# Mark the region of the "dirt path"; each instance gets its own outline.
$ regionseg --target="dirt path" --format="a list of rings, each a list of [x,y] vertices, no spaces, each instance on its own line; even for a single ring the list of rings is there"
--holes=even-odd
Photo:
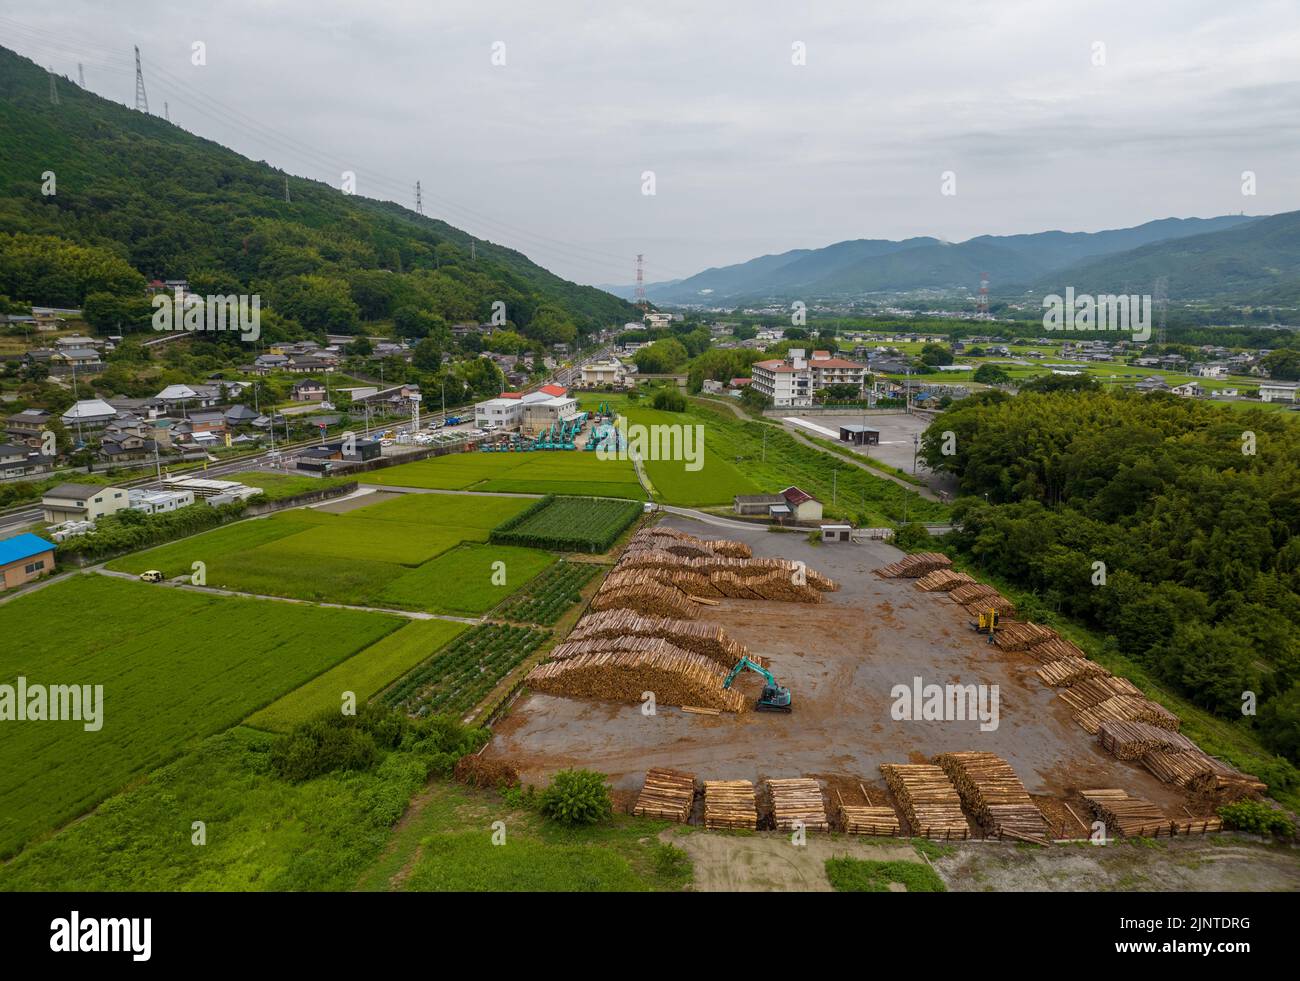
[[[857,838],[832,839],[809,834],[805,845],[795,846],[787,835],[773,832],[751,835],[736,835],[720,833],[695,833],[673,836],[671,829],[661,837],[686,851],[694,864],[694,890],[709,892],[827,892],[832,891],[825,872],[825,861],[830,858],[843,857],[883,861],[905,861],[921,863],[925,861],[905,841],[894,844],[869,844]]]

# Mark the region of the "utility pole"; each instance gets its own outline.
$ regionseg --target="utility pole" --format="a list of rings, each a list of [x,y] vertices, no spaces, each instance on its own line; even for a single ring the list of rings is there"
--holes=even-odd
[[[134,46],[136,73],[135,109],[147,113],[149,112],[147,97],[144,83],[140,53],[138,46]]]
[[[167,122],[170,122],[169,109],[169,103],[166,101],[164,101],[164,117]]]
[[[50,86],[49,99],[51,103],[56,106],[60,104],[59,99],[56,82],[56,76],[51,69],[48,73]]]
[[[838,464],[833,472],[833,501],[832,499],[833,507],[837,505],[837,480],[839,467]]]
[[[81,63],[78,63],[78,70],[79,86],[83,89],[85,89],[84,69]]]
[[[284,199],[286,203],[290,203],[291,201],[288,178],[286,174],[284,181]]]
[[[415,209],[417,214],[423,215],[421,182],[417,180],[415,187]]]

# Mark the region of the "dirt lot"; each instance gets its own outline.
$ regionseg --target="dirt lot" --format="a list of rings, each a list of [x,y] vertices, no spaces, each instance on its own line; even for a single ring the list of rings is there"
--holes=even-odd
[[[843,588],[818,605],[723,599],[708,615],[755,652],[770,657],[772,671],[793,693],[794,713],[697,716],[662,706],[652,718],[641,715],[640,707],[535,694],[519,702],[499,725],[487,752],[516,760],[527,782],[544,782],[553,771],[574,765],[608,773],[617,789],[637,790],[648,766],[668,766],[693,772],[701,779],[751,779],[813,775],[859,781],[879,789],[881,763],[916,762],[945,751],[971,749],[995,752],[1011,764],[1032,794],[1065,797],[1084,787],[1120,787],[1179,813],[1183,797],[1135,765],[1110,758],[1072,719],[1069,710],[1033,673],[1038,664],[1026,655],[1003,653],[969,629],[965,612],[943,594],[922,594],[907,580],[878,580],[870,571],[902,555],[886,544],[812,546],[803,536],[745,529],[724,532],[749,543],[757,556],[777,555],[799,560],[839,581]],[[996,731],[982,732],[978,721],[895,721],[891,716],[893,686],[911,685],[916,676],[926,684],[973,683],[999,686],[999,719]],[[723,534],[718,528],[673,515],[666,523],[705,538]],[[751,673],[738,683],[753,698],[761,684]]]

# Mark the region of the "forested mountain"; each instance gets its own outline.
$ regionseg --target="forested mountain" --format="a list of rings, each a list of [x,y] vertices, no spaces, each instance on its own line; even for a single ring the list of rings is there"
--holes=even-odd
[[[1245,241],[1250,241],[1250,230],[1260,219],[1240,215],[1203,219],[1162,219],[1131,228],[1088,233],[1046,232],[1005,236],[980,236],[955,245],[924,236],[905,240],[851,240],[814,250],[802,249],[708,270],[683,280],[647,286],[647,296],[658,303],[728,304],[769,299],[847,299],[871,294],[923,290],[978,290],[981,273],[988,273],[997,291],[1018,293],[1030,285],[1050,277],[1074,284],[1077,265],[1108,256],[1116,269],[1125,270],[1125,257],[1133,250],[1162,243],[1172,247],[1191,236],[1208,239],[1217,233],[1239,228]],[[1117,275],[1115,289],[1134,277]],[[1162,273],[1144,270],[1150,281]]]
[[[310,330],[354,332],[362,321],[389,318],[402,309],[422,312],[432,323],[487,320],[493,300],[505,301],[508,319],[530,338],[550,342],[630,319],[634,308],[608,293],[562,280],[513,250],[478,239],[439,220],[421,216],[395,204],[342,193],[338,188],[292,176],[191,134],[155,116],[133,111],[58,79],[58,105],[51,103],[49,74],[31,61],[0,47],[0,296],[43,305],[78,306],[95,294],[136,299],[149,279],[188,279],[198,292],[257,292],[275,314]]]
[[[925,457],[933,467],[957,474],[963,498],[955,509],[955,543],[988,571],[1035,591],[1047,608],[1080,618],[1105,632],[1119,650],[1194,701],[1229,719],[1243,720],[1243,693],[1253,692],[1260,708],[1254,722],[1268,746],[1300,763],[1300,433],[1300,428],[1280,416],[1263,412],[1228,413],[1214,405],[1166,396],[1087,390],[981,394],[962,401],[937,418],[923,439]],[[944,455],[944,432],[955,433],[956,454]]]

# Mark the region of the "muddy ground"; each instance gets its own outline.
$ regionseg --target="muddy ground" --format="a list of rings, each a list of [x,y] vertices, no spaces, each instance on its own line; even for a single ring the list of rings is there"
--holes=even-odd
[[[812,776],[880,789],[880,763],[921,762],[947,750],[993,751],[1011,763],[1031,794],[1070,799],[1081,788],[1118,787],[1156,802],[1172,814],[1181,813],[1183,796],[1135,765],[1112,759],[1071,717],[1070,709],[1033,674],[1038,663],[1026,655],[1002,652],[970,629],[965,611],[943,594],[917,591],[911,580],[878,580],[871,571],[902,556],[885,543],[813,546],[800,534],[776,534],[757,528],[728,530],[724,534],[748,542],[757,556],[781,556],[802,561],[842,583],[821,605],[725,599],[706,614],[754,652],[769,657],[774,675],[793,692],[793,714],[748,712],[741,715],[701,716],[662,706],[649,718],[637,706],[533,694],[517,703],[497,726],[487,753],[516,760],[525,781],[544,783],[555,770],[578,765],[604,771],[618,790],[638,790],[648,766],[666,766],[693,772],[701,780]],[[893,686],[911,684],[916,676],[926,684],[997,684],[999,717],[995,731],[982,732],[978,721],[896,721],[891,715]],[[673,515],[665,523],[702,537],[718,537],[721,529]],[[750,673],[737,683],[753,699],[761,679]]]

